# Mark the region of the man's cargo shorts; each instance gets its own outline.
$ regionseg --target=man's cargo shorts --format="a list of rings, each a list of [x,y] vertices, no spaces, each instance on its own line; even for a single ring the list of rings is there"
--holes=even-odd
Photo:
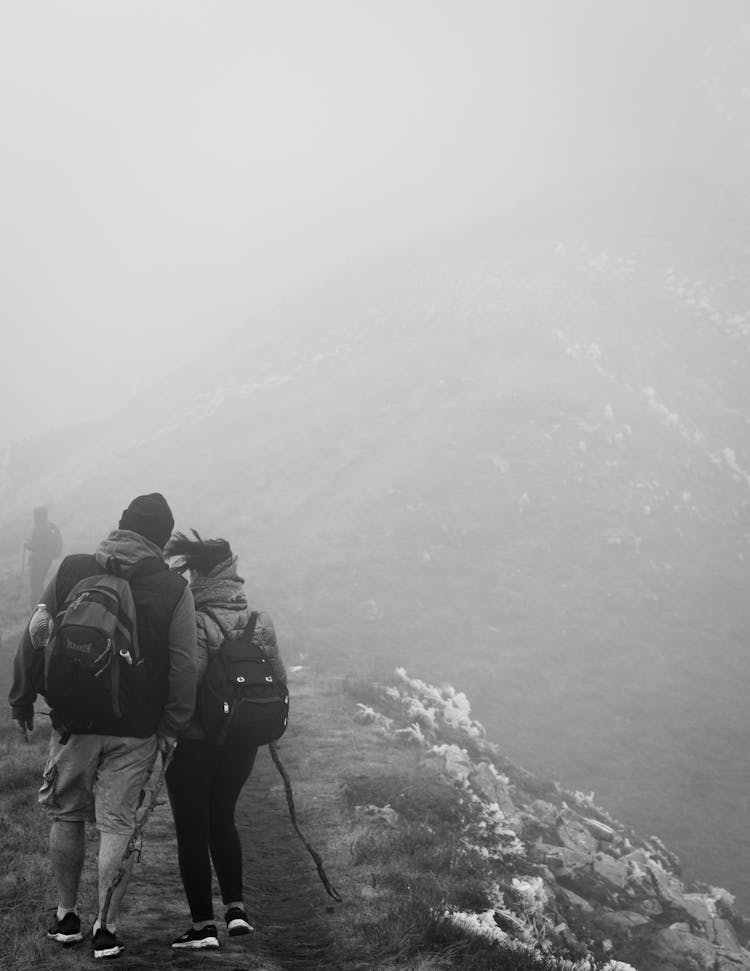
[[[141,801],[143,788],[154,766],[157,748],[155,734],[146,738],[123,737],[89,734],[73,734],[63,746],[60,742],[60,734],[52,732],[49,755],[43,774],[43,782],[37,801],[58,821],[95,821],[98,829],[110,833],[131,834],[136,822],[136,812]]]

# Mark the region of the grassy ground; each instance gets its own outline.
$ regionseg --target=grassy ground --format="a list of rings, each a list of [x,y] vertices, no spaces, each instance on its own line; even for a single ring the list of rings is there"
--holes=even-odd
[[[291,778],[300,827],[322,858],[328,878],[344,899],[337,905],[326,894],[312,860],[291,825],[283,784],[267,752],[262,753],[238,806],[238,822],[245,851],[247,903],[257,930],[253,938],[231,941],[223,935],[221,951],[205,955],[172,953],[167,944],[189,924],[176,864],[176,849],[169,806],[160,802],[151,817],[118,928],[127,948],[117,963],[121,969],[202,967],[263,969],[387,967],[414,935],[410,906],[397,923],[390,920],[391,906],[383,911],[382,888],[374,889],[374,869],[362,850],[367,838],[362,827],[351,828],[351,801],[358,779],[391,770],[395,779],[409,772],[411,755],[388,747],[353,721],[354,700],[341,692],[342,684],[326,685],[307,669],[293,676],[293,721],[278,750]],[[90,925],[96,910],[95,877],[96,832],[88,832],[87,859],[80,899],[86,941],[78,946],[64,949],[46,939],[45,931],[57,899],[46,856],[48,821],[35,802],[49,737],[49,725],[37,716],[37,729],[25,744],[7,718],[0,726],[0,771],[4,783],[0,795],[0,826],[4,838],[0,847],[0,931],[4,944],[0,958],[1,971],[71,971],[91,962]],[[2,689],[6,691],[8,657],[6,653]],[[222,906],[216,897],[217,915]]]
[[[447,903],[471,911],[487,909],[482,864],[461,854],[457,839],[464,811],[458,791],[425,766],[416,749],[399,745],[355,721],[356,702],[372,677],[330,679],[309,666],[294,673],[291,683],[293,704],[291,726],[279,745],[281,759],[291,779],[300,827],[321,858],[328,878],[343,899],[338,904],[326,894],[313,861],[291,826],[283,783],[268,753],[262,752],[238,806],[237,818],[245,855],[246,901],[256,932],[251,938],[230,940],[220,932],[222,946],[218,952],[191,954],[171,952],[168,941],[188,927],[188,915],[176,866],[176,849],[169,806],[161,802],[150,818],[118,930],[127,947],[116,966],[123,969],[214,968],[283,971],[310,969],[447,971],[451,969],[550,969],[559,965],[536,961],[527,955],[499,958],[496,948],[449,925],[443,916]],[[45,938],[45,929],[57,900],[46,857],[47,822],[35,799],[49,736],[48,724],[41,724],[25,744],[7,719],[0,726],[0,823],[4,838],[0,847],[1,971],[71,971],[92,963],[90,928],[96,909],[94,873],[97,834],[91,829],[80,904],[86,938],[81,945],[64,949]],[[393,825],[379,809],[390,806],[398,812],[398,823]],[[216,913],[221,914],[221,901],[215,895]],[[7,681],[7,654],[1,681]]]

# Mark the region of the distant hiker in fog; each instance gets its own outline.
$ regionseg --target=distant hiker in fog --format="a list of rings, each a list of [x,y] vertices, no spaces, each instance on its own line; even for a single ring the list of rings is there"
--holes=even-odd
[[[27,552],[30,571],[30,599],[32,610],[39,601],[47,574],[54,559],[60,556],[62,551],[62,539],[60,531],[56,525],[48,520],[48,511],[46,507],[41,506],[34,509],[33,516],[34,524],[31,536],[24,541],[24,566]]]
[[[23,734],[33,729],[34,699],[42,693],[51,707],[52,736],[38,801],[53,817],[48,847],[58,894],[57,911],[46,937],[64,945],[82,941],[78,894],[86,847],[85,823],[95,821],[100,833],[98,856],[99,913],[93,927],[94,958],[116,957],[123,948],[116,935],[118,908],[127,887],[133,857],[125,853],[136,824],[136,812],[159,751],[166,760],[194,710],[196,681],[196,624],[193,597],[185,580],[168,569],[162,554],[175,522],[164,496],[154,493],[135,498],[122,514],[118,527],[101,542],[94,553],[66,556],[41,597],[46,610],[36,610],[17,650],[10,700],[12,715]],[[128,865],[108,902],[106,893],[116,881],[124,857]],[[106,926],[101,925],[106,905]]]
[[[171,947],[178,949],[218,948],[219,943],[212,902],[212,860],[223,899],[228,933],[233,936],[252,932],[243,900],[243,860],[240,840],[235,823],[235,805],[253,766],[258,748],[221,744],[208,737],[196,714],[181,734],[175,756],[165,775],[176,828],[179,867],[193,923],[188,931],[174,940]],[[232,639],[247,626],[251,616],[244,590],[244,580],[237,572],[237,559],[226,539],[201,540],[194,530],[195,541],[177,532],[166,546],[165,556],[175,558],[171,569],[188,574],[196,608],[199,682],[225,638]],[[273,624],[267,613],[256,614],[254,634],[267,657],[273,677],[286,686],[286,673],[280,657]]]

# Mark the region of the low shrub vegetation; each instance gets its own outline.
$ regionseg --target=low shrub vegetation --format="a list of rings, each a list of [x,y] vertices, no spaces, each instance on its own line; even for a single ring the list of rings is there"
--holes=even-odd
[[[361,829],[352,844],[352,865],[368,870],[377,902],[360,931],[378,945],[371,954],[391,954],[397,966],[416,967],[415,962],[431,953],[436,967],[456,969],[520,971],[557,971],[574,967],[575,953],[569,953],[567,960],[537,952],[508,953],[500,944],[451,921],[450,912],[484,913],[493,908],[493,901],[486,888],[498,880],[497,868],[479,853],[466,846],[461,834],[465,821],[465,799],[458,788],[425,768],[417,776],[385,773],[377,777],[353,775],[346,779],[344,787],[345,799]],[[515,892],[512,883],[515,867],[505,870],[502,891],[511,896]]]
[[[351,843],[351,863],[367,875],[372,889],[358,929],[360,944],[371,962],[388,955],[394,967],[413,968],[428,960],[430,967],[479,971],[628,971],[628,966],[591,953],[598,948],[579,921],[579,935],[556,933],[549,916],[556,908],[510,825],[511,819],[497,803],[478,794],[469,780],[481,772],[486,783],[496,779],[507,785],[511,775],[535,790],[548,791],[548,783],[529,779],[523,769],[506,762],[484,738],[482,727],[471,719],[467,698],[448,686],[439,689],[397,671],[396,685],[349,682],[348,689],[358,707],[360,719],[387,743],[399,745],[405,754],[402,766],[385,759],[380,769],[348,772],[343,784],[343,799],[352,819],[355,835]]]

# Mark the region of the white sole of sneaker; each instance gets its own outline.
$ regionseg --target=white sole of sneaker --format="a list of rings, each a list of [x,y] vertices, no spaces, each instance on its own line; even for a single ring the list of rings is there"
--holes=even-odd
[[[182,943],[172,943],[171,947],[174,949],[196,949],[219,948],[219,942],[217,938],[213,937],[209,937],[204,939]]]
[[[71,944],[83,942],[83,934],[79,932],[71,935],[67,935],[59,933],[48,933],[47,936],[49,939],[61,944]]]
[[[252,933],[254,929],[252,925],[245,921],[240,919],[236,919],[229,922],[227,926],[228,932],[230,936],[238,936]]]
[[[117,957],[124,950],[123,946],[119,945],[114,947],[100,950],[94,950],[93,955],[94,959],[108,958]]]

